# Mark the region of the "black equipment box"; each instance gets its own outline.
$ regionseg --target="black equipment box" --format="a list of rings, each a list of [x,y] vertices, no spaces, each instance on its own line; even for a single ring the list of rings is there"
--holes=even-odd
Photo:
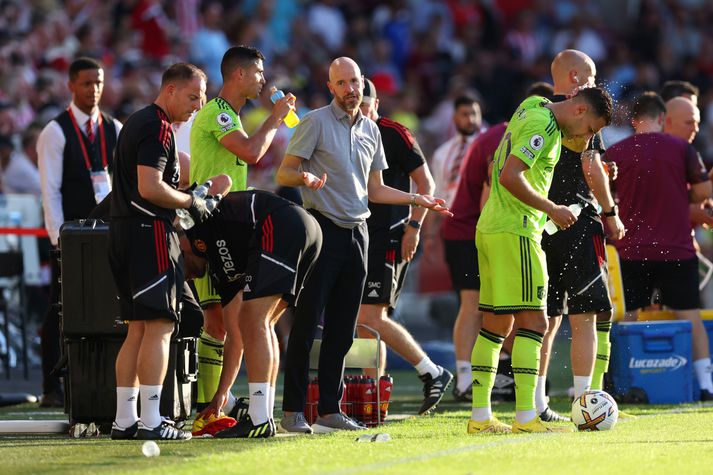
[[[112,423],[116,413],[116,388],[115,365],[117,355],[123,343],[123,339],[66,339],[69,371],[64,383],[67,395],[69,420],[73,423]],[[160,414],[177,421],[187,420],[191,415],[191,386],[197,375],[197,365],[196,340],[192,338],[176,339],[171,342],[167,375],[164,381],[160,405]]]
[[[77,220],[64,223],[60,230],[61,267],[62,331],[65,338],[97,336],[122,336],[126,334],[127,328],[120,318],[120,311],[116,288],[109,264],[107,247],[108,237],[108,224],[100,220]]]
[[[111,423],[114,419],[116,410],[116,386],[115,365],[117,356],[127,332],[127,325],[121,320],[119,301],[108,258],[108,237],[109,225],[103,221],[87,219],[67,222],[60,229],[61,269],[61,317],[64,352],[67,359],[67,373],[65,377],[66,407],[70,422],[88,424],[92,422],[99,424]],[[192,384],[197,378],[197,363],[196,338],[192,335],[185,337],[175,331],[171,341],[167,374],[164,381],[160,406],[161,415],[182,422],[191,416]]]

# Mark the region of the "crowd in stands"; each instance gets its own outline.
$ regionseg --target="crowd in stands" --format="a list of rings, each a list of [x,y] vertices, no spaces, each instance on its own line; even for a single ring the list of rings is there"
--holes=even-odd
[[[230,44],[249,44],[265,52],[270,82],[297,95],[299,113],[327,104],[326,76],[329,59],[342,55],[354,58],[382,93],[382,110],[417,133],[427,157],[454,132],[450,120],[454,96],[471,89],[481,99],[484,121],[494,124],[509,117],[527,86],[537,80],[549,80],[549,64],[555,52],[572,47],[587,53],[600,68],[597,76],[621,107],[617,125],[628,134],[627,102],[643,90],[657,90],[666,79],[688,80],[701,89],[702,130],[697,144],[707,164],[713,163],[713,129],[709,126],[713,112],[713,28],[713,4],[700,0],[650,0],[632,1],[561,0],[544,2],[535,0],[403,0],[346,2],[341,0],[247,0],[240,2],[209,0],[110,0],[106,1],[52,0],[1,0],[0,5],[0,135],[10,136],[20,152],[23,134],[31,124],[44,125],[67,105],[66,69],[75,56],[86,55],[102,60],[108,73],[101,107],[122,121],[153,98],[163,69],[176,60],[188,60],[202,67],[208,74],[208,97],[213,97],[220,87],[220,58]],[[260,123],[265,112],[256,101],[252,112],[244,113],[246,127]],[[277,164],[286,140],[276,140],[274,158],[265,160],[262,167],[271,170]]]

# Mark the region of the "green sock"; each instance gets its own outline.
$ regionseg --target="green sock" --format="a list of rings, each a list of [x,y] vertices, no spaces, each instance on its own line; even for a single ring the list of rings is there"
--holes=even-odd
[[[198,362],[197,397],[197,408],[200,412],[210,403],[217,390],[219,384],[223,363],[223,354],[224,342],[212,337],[203,329],[197,344]]]
[[[490,396],[494,383],[497,371],[500,350],[504,341],[504,337],[497,335],[482,328],[473,349],[471,358],[473,382],[472,389],[473,395],[472,406],[475,408],[490,408]]]
[[[539,369],[540,355],[543,338],[543,334],[523,328],[520,328],[517,332],[513,345],[512,358],[512,365],[515,382],[516,406],[516,411],[528,411],[535,410],[535,392]]]
[[[596,322],[597,338],[597,352],[593,372],[591,388],[593,390],[603,390],[603,376],[608,371],[609,361],[611,350],[610,333],[612,325],[612,321]]]

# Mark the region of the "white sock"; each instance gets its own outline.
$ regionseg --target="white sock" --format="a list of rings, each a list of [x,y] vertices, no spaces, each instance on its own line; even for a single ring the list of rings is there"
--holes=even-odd
[[[480,408],[473,407],[472,412],[471,419],[475,421],[481,422],[489,420],[493,418],[491,408],[489,405],[488,407]]]
[[[472,383],[472,364],[470,361],[460,360],[456,360],[456,371],[457,383],[456,383],[458,391],[463,392],[470,390]]]
[[[154,428],[160,425],[162,421],[159,409],[162,389],[162,385],[140,385],[141,416],[140,419],[144,426],[150,428]]]
[[[425,356],[415,367],[415,368],[419,375],[423,375],[427,373],[431,375],[432,379],[438,377],[441,373],[439,367],[432,362],[428,356]]]
[[[259,425],[265,423],[269,417],[269,410],[268,406],[270,397],[270,382],[254,383],[249,382],[249,394],[250,400],[248,412],[252,421],[253,425]]]
[[[536,410],[516,410],[516,421],[522,424],[526,423],[534,419],[537,415]]]
[[[274,411],[275,401],[276,387],[274,386],[270,386],[269,396],[268,409],[268,414],[270,419],[274,419]]]
[[[137,404],[138,404],[139,388],[137,387],[117,387],[117,408],[115,422],[121,428],[126,429],[138,421]]]
[[[704,358],[694,361],[693,365],[700,388],[708,391],[713,392],[713,382],[711,378],[711,361],[710,357],[708,358]]]
[[[573,376],[574,388],[574,398],[576,399],[580,397],[583,393],[587,391],[591,388],[592,376],[577,376]]]
[[[537,414],[541,413],[547,409],[548,405],[546,394],[546,376],[538,376],[536,386],[535,397],[535,401]]]
[[[233,395],[231,391],[229,391],[228,394],[228,400],[222,410],[226,414],[233,410],[237,402],[237,398]]]

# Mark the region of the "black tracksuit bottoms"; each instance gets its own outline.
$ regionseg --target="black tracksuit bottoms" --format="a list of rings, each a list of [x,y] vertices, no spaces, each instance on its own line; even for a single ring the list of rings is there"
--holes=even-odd
[[[366,261],[368,245],[368,231],[365,222],[351,229],[339,227],[328,218],[314,210],[308,210],[319,222],[323,235],[322,251],[307,281],[297,303],[294,324],[290,334],[286,356],[283,411],[302,412],[305,404],[309,373],[309,356],[320,319],[323,315],[324,322],[318,372],[320,396],[318,410],[320,415],[338,413],[343,387],[344,359],[352,344],[366,276]]]

